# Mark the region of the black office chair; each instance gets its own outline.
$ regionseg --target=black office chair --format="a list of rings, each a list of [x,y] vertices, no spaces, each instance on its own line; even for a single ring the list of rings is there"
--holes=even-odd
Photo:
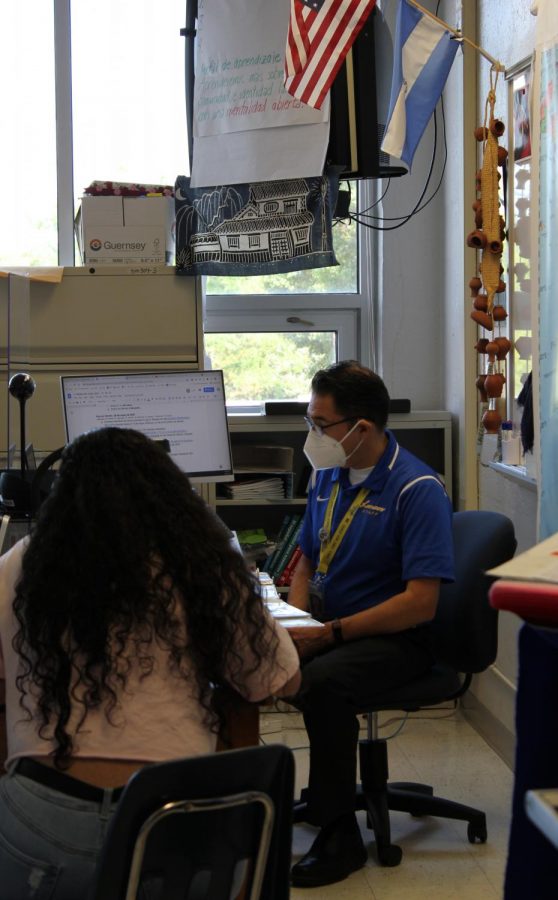
[[[230,751],[147,766],[134,775],[126,787],[110,825],[97,868],[92,900],[134,900],[145,897],[154,900],[231,900],[240,896],[246,900],[286,900],[289,896],[289,875],[291,852],[294,764],[292,752],[284,746],[272,745]]]
[[[368,720],[368,738],[359,742],[361,782],[357,792],[357,809],[367,810],[367,824],[375,833],[378,861],[385,866],[397,866],[403,857],[401,847],[391,843],[389,810],[404,811],[414,816],[432,815],[468,821],[468,841],[485,843],[487,836],[486,817],[482,811],[450,800],[434,797],[432,786],[412,783],[388,784],[387,740],[378,738],[377,713],[386,710],[411,712],[459,698],[469,687],[474,673],[482,672],[495,660],[497,651],[497,612],[488,603],[488,590],[492,581],[484,571],[511,559],[517,547],[512,522],[501,514],[487,511],[466,511],[453,514],[453,536],[455,552],[455,582],[441,587],[434,625],[437,661],[430,671],[413,682],[383,694],[366,713]],[[304,821],[304,790],[295,808],[295,821]]]

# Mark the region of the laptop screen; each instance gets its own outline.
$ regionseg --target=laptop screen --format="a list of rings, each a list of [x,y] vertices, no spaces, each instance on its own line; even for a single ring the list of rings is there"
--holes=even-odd
[[[232,479],[232,461],[222,371],[204,371],[110,374],[79,376],[62,376],[61,381],[66,437],[68,441],[90,430],[107,426],[133,428],[153,439],[165,439],[169,442],[171,458],[193,481],[226,481]]]

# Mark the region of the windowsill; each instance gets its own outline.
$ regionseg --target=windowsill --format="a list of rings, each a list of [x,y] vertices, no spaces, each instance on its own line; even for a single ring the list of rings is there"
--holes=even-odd
[[[528,474],[525,466],[517,466],[505,464],[501,462],[495,462],[491,461],[488,464],[490,468],[502,474],[506,477],[510,479],[521,483],[528,487],[536,490],[537,486],[537,482],[535,478]]]

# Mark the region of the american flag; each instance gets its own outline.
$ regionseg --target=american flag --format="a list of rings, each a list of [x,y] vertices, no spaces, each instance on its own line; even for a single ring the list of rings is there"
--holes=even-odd
[[[286,48],[285,67],[285,87],[288,93],[313,108],[320,109],[330,87],[351,46],[375,5],[375,0],[291,0],[290,17]]]

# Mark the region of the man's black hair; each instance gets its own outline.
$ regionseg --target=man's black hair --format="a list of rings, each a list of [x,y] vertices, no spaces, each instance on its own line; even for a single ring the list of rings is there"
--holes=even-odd
[[[312,392],[319,396],[331,395],[339,415],[356,420],[360,418],[370,420],[383,432],[387,422],[390,398],[386,387],[382,379],[370,369],[353,360],[345,360],[334,364],[323,370],[319,370],[313,377],[311,385]]]

